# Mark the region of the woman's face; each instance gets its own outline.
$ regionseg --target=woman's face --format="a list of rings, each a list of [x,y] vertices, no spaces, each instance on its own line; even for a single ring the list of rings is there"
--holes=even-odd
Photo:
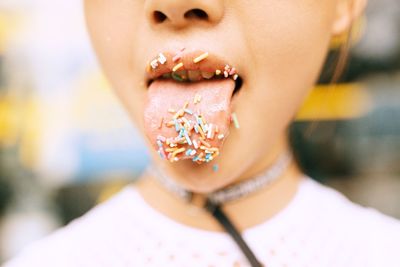
[[[339,0],[255,0],[249,1],[233,0],[85,0],[87,22],[94,46],[103,68],[113,87],[137,126],[144,133],[145,128],[143,116],[148,100],[148,87],[145,76],[146,64],[159,53],[165,51],[176,51],[184,47],[190,50],[208,51],[236,67],[243,80],[243,84],[239,92],[232,98],[232,108],[240,121],[240,129],[232,129],[222,148],[221,153],[212,163],[198,165],[189,160],[172,163],[159,159],[157,154],[153,151],[154,161],[168,170],[181,184],[194,191],[203,192],[214,190],[246,176],[251,175],[268,166],[284,144],[286,128],[312,87],[319,74],[327,52],[337,14]],[[220,169],[216,172],[212,170],[213,164],[218,164]]]

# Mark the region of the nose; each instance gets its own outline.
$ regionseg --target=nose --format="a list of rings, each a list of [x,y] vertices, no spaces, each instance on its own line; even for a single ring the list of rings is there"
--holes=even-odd
[[[145,3],[145,11],[149,20],[152,25],[160,25],[162,24],[171,26],[175,28],[183,28],[194,23],[217,24],[222,18],[224,14],[224,7],[223,0],[147,0]]]

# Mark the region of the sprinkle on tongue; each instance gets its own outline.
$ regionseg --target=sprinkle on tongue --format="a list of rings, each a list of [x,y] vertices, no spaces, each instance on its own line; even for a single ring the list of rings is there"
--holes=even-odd
[[[224,140],[229,133],[229,127],[231,115],[231,99],[235,84],[233,80],[229,79],[213,80],[192,83],[181,83],[170,80],[157,80],[152,83],[148,90],[148,100],[144,113],[145,131],[148,138],[155,147],[162,158],[168,159],[172,162],[182,159],[191,159],[195,162],[199,163],[208,162],[214,159],[218,154]]]

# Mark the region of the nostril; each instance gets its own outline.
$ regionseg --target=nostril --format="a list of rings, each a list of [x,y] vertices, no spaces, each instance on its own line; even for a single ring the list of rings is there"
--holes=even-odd
[[[207,20],[208,18],[208,14],[204,11],[200,9],[192,9],[188,11],[184,14],[184,17],[190,19],[194,19]]]
[[[160,23],[164,22],[167,18],[167,16],[163,13],[159,11],[154,11],[153,14],[153,18],[156,23]]]

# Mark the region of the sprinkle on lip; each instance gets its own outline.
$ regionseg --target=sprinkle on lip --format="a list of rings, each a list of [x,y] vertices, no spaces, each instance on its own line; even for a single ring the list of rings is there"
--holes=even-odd
[[[219,155],[219,147],[213,147],[207,140],[214,140],[214,136],[217,136],[218,129],[217,125],[208,122],[201,112],[200,110],[195,111],[191,109],[190,105],[195,105],[187,100],[175,113],[170,112],[177,110],[169,107],[168,111],[171,115],[170,121],[166,123],[161,122],[169,127],[173,126],[177,135],[174,137],[167,138],[159,134],[156,141],[157,147],[157,151],[161,158],[168,160],[172,163],[184,159],[190,159],[198,164],[210,162]],[[194,97],[199,101],[200,94]],[[168,118],[163,117],[162,122]],[[220,141],[225,137],[222,135],[223,138],[219,138]]]
[[[170,121],[164,124],[168,127],[172,127],[176,124],[175,123],[172,119],[172,121]]]
[[[173,67],[172,71],[175,72],[181,68],[183,67],[183,63],[181,62],[179,63]]]
[[[178,110],[174,115],[173,118],[176,119],[182,117],[184,114],[185,113],[183,109]]]
[[[166,159],[167,157],[163,148],[159,148],[158,152],[160,156],[162,159]]]
[[[159,60],[155,59],[151,61],[150,64],[152,68],[152,69],[156,69],[158,66],[158,61]]]
[[[172,75],[171,75],[173,79],[177,81],[182,82],[185,80],[175,72],[172,72]]]
[[[197,94],[196,94],[194,98],[194,102],[193,100],[194,104],[196,104],[200,103],[202,98],[201,95]]]
[[[208,54],[210,53],[206,52],[197,57],[193,60],[194,63],[198,63],[205,59],[210,55]]]
[[[199,147],[199,145],[197,141],[195,140],[192,141],[195,149],[198,149]]]
[[[162,117],[160,121],[160,123],[158,127],[158,129],[161,129],[164,121],[164,117]]]
[[[178,61],[182,58],[182,54],[180,53],[179,53],[175,55],[172,60],[174,61],[172,62],[177,62]]]
[[[164,65],[165,64],[167,60],[165,56],[161,53],[159,53],[158,62],[160,62],[160,64]]]
[[[158,129],[169,127],[168,131],[173,131],[176,135],[168,137],[158,136],[156,141],[157,151],[161,158],[174,162],[184,159],[189,159],[199,164],[209,162],[216,158],[220,153],[218,145],[214,147],[211,145],[220,144],[226,137],[224,128],[220,128],[206,118],[200,109],[198,104],[202,101],[202,95],[196,93],[193,98],[183,103],[181,107],[173,106],[167,109],[169,115],[161,117],[158,125]],[[160,78],[171,79],[178,81],[188,81],[195,82],[209,79],[207,75],[211,73],[216,79],[228,79],[237,80],[239,76],[236,69],[227,64],[223,65],[219,62],[213,62],[214,58],[210,58],[198,67],[193,67],[190,63],[183,65],[192,56],[197,56],[192,54],[186,55],[183,54],[184,47],[174,56],[169,53],[160,53],[146,65],[146,71],[152,79]],[[209,53],[205,52],[192,59],[195,64],[201,62],[209,57]],[[240,128],[239,122],[236,114],[232,113],[230,119],[236,129]],[[202,74],[199,80],[190,78],[190,71],[197,71]],[[218,170],[218,166],[214,164],[213,171]],[[209,69],[214,63],[216,67],[213,69]]]
[[[162,142],[166,142],[166,138],[164,136],[160,135],[157,137],[157,140],[160,140]]]
[[[193,59],[195,55],[191,53],[185,54],[184,53],[185,48],[182,48],[174,55],[168,52],[158,54],[158,55],[146,64],[146,72],[150,81],[154,80],[158,78],[171,79],[181,82],[196,82],[215,78],[218,79],[224,78],[236,81],[240,77],[237,72],[236,68],[226,64],[221,68],[222,63],[215,58],[211,58],[201,67],[194,67],[189,62],[187,66],[184,63],[191,59],[196,64],[210,57],[209,51],[201,54]],[[215,70],[211,66],[215,64]]]
[[[239,129],[240,127],[240,126],[236,113],[232,113],[231,118],[232,122],[233,122],[236,129]]]
[[[182,47],[178,53],[172,58],[172,61],[175,62],[179,61],[182,57],[183,55],[183,51],[187,48],[183,47]]]
[[[193,111],[189,109],[185,108],[187,109],[184,109],[185,113],[192,115],[193,115]]]
[[[209,148],[211,148],[211,145],[207,142],[202,139],[200,139],[200,142],[204,145]]]
[[[207,138],[212,140],[213,138],[214,140],[215,131],[215,127],[212,123],[211,125],[210,123],[207,135]]]
[[[176,149],[173,153],[172,151],[172,158],[175,158],[177,154],[179,154],[185,151],[187,149],[183,148],[178,148],[180,149]]]
[[[206,138],[204,132],[200,126],[197,126],[197,129],[200,134],[202,138],[202,139],[199,140],[201,141],[203,141],[201,140]]]
[[[186,132],[188,131],[184,131],[184,135],[187,142],[190,147],[192,144],[191,138],[190,140],[188,133]]]
[[[164,147],[163,146],[162,142],[159,140],[157,140],[157,143],[160,148]]]

